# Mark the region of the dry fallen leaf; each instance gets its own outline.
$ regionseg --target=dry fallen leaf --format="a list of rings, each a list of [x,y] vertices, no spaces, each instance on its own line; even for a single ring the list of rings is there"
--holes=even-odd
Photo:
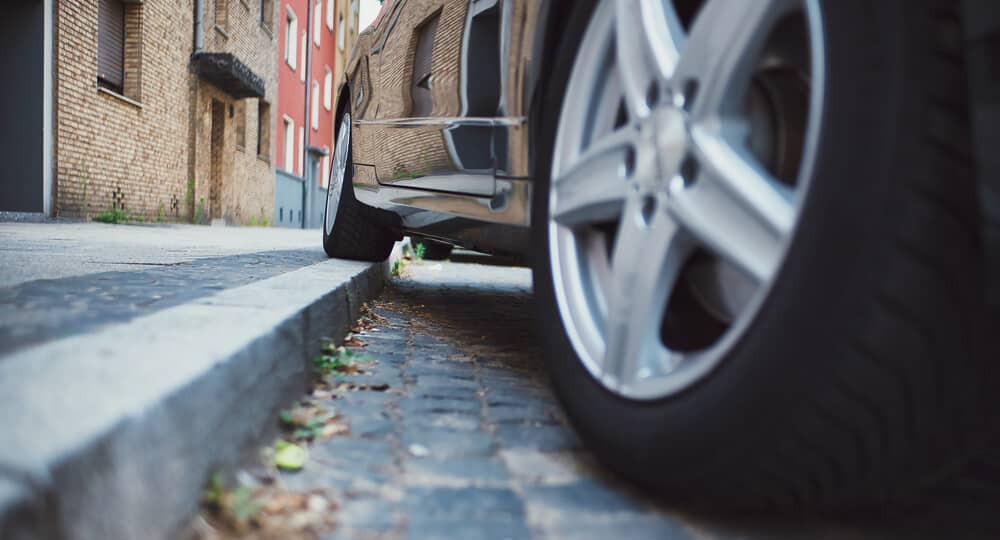
[[[332,422],[325,425],[320,432],[320,436],[322,440],[326,441],[337,435],[349,432],[349,427],[342,423]]]

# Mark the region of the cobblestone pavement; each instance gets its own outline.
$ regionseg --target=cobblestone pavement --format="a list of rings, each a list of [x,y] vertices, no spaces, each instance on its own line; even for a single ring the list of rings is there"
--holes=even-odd
[[[594,462],[568,426],[548,388],[534,331],[528,269],[465,264],[425,262],[408,266],[374,307],[385,321],[360,337],[368,344],[360,351],[378,361],[368,374],[334,377],[334,384],[356,385],[357,391],[339,391],[329,406],[350,424],[350,434],[312,445],[308,466],[299,473],[281,473],[282,484],[294,489],[332,489],[339,499],[338,528],[328,538],[460,538],[559,538],[628,539],[942,537],[937,531],[957,532],[971,521],[968,512],[944,522],[901,516],[856,523],[807,521],[785,517],[762,519],[683,515],[613,479]],[[979,537],[974,526],[969,533],[945,535],[958,538]]]

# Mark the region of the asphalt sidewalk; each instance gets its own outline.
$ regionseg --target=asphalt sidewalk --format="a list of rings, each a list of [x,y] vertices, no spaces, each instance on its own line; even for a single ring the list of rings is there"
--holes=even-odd
[[[341,339],[365,301],[379,293],[386,279],[388,265],[328,260],[321,250],[319,232],[268,228],[221,228],[186,226],[115,226],[85,223],[0,223],[0,386],[0,538],[161,538],[174,537],[194,510],[209,472],[232,467],[271,433],[261,425],[301,393],[307,384],[308,358],[321,338]]]

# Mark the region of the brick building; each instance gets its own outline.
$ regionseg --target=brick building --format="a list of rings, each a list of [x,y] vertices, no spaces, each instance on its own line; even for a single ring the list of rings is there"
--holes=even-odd
[[[311,207],[306,226],[318,227],[321,222],[325,190],[329,178],[331,155],[336,138],[334,122],[337,84],[346,61],[346,55],[356,39],[358,22],[358,0],[281,0],[278,15],[278,42],[277,53],[278,105],[276,117],[276,163],[275,224],[290,227],[303,227],[303,202]],[[322,150],[312,154],[316,168],[314,177],[306,173],[310,162],[306,146]],[[303,190],[310,190],[311,197],[306,198]]]
[[[276,0],[14,0],[13,17],[0,25],[0,34],[14,34],[29,57],[37,50],[38,82],[26,85],[23,123],[30,132],[38,126],[39,136],[5,145],[6,157],[22,156],[12,174],[0,176],[0,210],[84,217],[115,208],[149,219],[186,220],[223,218],[234,224],[271,219],[274,197],[273,105],[277,95],[275,19],[278,7]],[[15,68],[20,59],[5,57],[0,67]],[[18,107],[5,104],[3,112],[14,114]],[[37,49],[22,43],[41,42]]]

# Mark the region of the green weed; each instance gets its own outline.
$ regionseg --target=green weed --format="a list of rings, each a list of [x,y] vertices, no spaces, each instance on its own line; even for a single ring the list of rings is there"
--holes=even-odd
[[[128,213],[124,209],[113,208],[97,215],[92,218],[94,221],[111,224],[116,224],[126,222],[132,220]]]
[[[362,367],[373,362],[371,358],[366,356],[357,354],[352,350],[341,347],[337,347],[331,344],[325,344],[321,350],[322,354],[312,359],[314,367],[322,373],[327,374],[336,372],[342,374],[356,374],[362,372]]]

